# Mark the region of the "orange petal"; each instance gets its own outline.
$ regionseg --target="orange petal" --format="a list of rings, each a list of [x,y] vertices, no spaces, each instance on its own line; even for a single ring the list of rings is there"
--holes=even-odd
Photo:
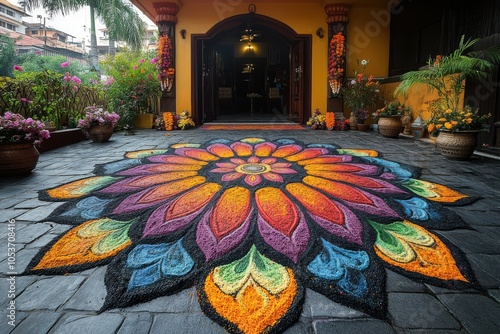
[[[253,152],[253,148],[251,145],[244,143],[238,142],[236,142],[231,145],[231,148],[235,151],[238,156],[250,156]]]
[[[267,157],[276,149],[276,145],[268,142],[264,143],[258,144],[255,146],[255,155],[259,157]]]
[[[419,273],[426,276],[433,277],[444,280],[456,280],[469,282],[461,273],[451,252],[448,248],[437,236],[420,226],[412,223],[408,221],[404,221],[404,223],[417,231],[421,234],[433,240],[433,245],[419,244],[395,233],[390,234],[404,245],[413,251],[415,255],[411,261],[395,261],[396,256],[390,257],[391,252],[383,252],[384,248],[379,248],[376,243],[374,248],[378,256],[386,262],[392,265],[403,269],[407,271]]]
[[[194,159],[188,157],[180,156],[166,156],[161,158],[162,161],[166,163],[176,164],[191,165],[189,164],[201,165],[205,165],[208,163],[207,162]]]
[[[219,160],[219,158],[203,149],[193,148],[179,148],[177,149],[176,149],[175,153],[179,155],[193,158],[204,161],[214,161]]]
[[[300,165],[321,164],[331,164],[340,163],[353,160],[351,159],[353,158],[346,156],[323,156],[325,157],[321,157],[310,159],[300,161],[296,162]]]
[[[127,183],[128,186],[142,188],[154,185],[171,181],[183,179],[189,177],[195,176],[198,174],[194,171],[190,171],[188,172],[177,172],[165,173],[150,175],[145,176],[137,178],[132,181]]]
[[[152,190],[139,199],[137,202],[139,204],[156,202],[157,201],[165,201],[169,198],[193,187],[197,185],[201,184],[205,182],[205,178],[201,176],[191,177],[191,178],[174,181],[164,185],[158,187]]]
[[[302,149],[302,147],[298,145],[286,145],[279,147],[272,155],[273,157],[282,158],[296,153],[301,151]]]
[[[356,189],[348,185],[338,182],[332,181],[317,177],[311,176],[306,176],[303,180],[304,183],[322,191],[335,197],[341,199],[351,202],[363,204],[374,205],[373,201],[371,200],[365,195]]]
[[[337,206],[337,205],[321,193],[300,183],[291,183],[286,186],[287,191],[292,195],[310,212],[314,215],[333,223],[340,225],[345,225],[344,216],[341,210]]]
[[[207,150],[208,151],[219,157],[224,158],[230,158],[234,156],[234,154],[233,150],[229,147],[225,145],[221,144],[215,144],[208,147]]]
[[[380,183],[375,179],[371,178],[362,176],[345,173],[330,172],[317,170],[319,171],[310,171],[309,173],[310,175],[322,177],[331,180],[336,180],[354,184],[355,185],[359,185],[364,188],[379,189],[383,189],[387,187]]]
[[[358,166],[346,164],[310,164],[303,167],[307,171],[322,171],[343,172],[349,172],[351,173],[361,171],[364,169]]]
[[[217,202],[211,216],[210,223],[210,227],[217,239],[220,240],[238,228],[245,220],[247,218],[251,208],[250,193],[248,189],[241,187],[234,187],[226,190]]]
[[[173,220],[182,217],[187,216],[197,211],[210,202],[215,194],[221,189],[221,185],[214,183],[206,183],[196,188],[191,190],[179,197],[170,205],[168,210],[166,213],[166,217],[165,221]]]
[[[291,156],[286,157],[286,160],[291,161],[297,161],[314,158],[324,154],[328,154],[328,150],[323,148],[307,148],[302,151],[298,153]]]
[[[208,301],[217,313],[223,318],[236,325],[240,331],[246,334],[251,334],[266,333],[271,327],[275,326],[280,319],[287,314],[298,292],[298,288],[296,280],[292,270],[287,268],[290,278],[290,284],[281,293],[274,295],[259,285],[252,281],[236,296],[225,294],[214,282],[213,271],[208,275],[205,281],[204,288]]]
[[[170,172],[177,171],[196,171],[201,169],[203,167],[200,165],[192,165],[172,164],[160,164],[156,165],[152,165],[146,169],[151,172],[160,173]]]
[[[288,237],[290,237],[298,225],[300,218],[298,210],[295,204],[279,189],[271,187],[265,187],[267,188],[262,188],[256,191],[255,196],[255,200],[260,214],[265,221],[275,229],[279,231]]]

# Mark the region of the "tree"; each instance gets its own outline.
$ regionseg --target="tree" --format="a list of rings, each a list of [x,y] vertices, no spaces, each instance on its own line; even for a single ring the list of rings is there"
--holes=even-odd
[[[15,44],[13,40],[7,36],[0,35],[0,76],[11,76],[14,64],[15,58]]]
[[[95,25],[95,17],[100,18],[108,28],[110,33],[110,39],[118,40],[122,40],[128,43],[132,49],[140,49],[142,38],[145,32],[145,24],[131,6],[123,0],[26,0],[25,5],[29,10],[41,6],[50,14],[54,14],[59,13],[64,15],[70,12],[76,11],[87,5],[90,9],[90,17],[91,25],[90,29],[91,37],[91,48],[90,53],[92,66],[98,70],[99,68],[98,62],[97,41]]]

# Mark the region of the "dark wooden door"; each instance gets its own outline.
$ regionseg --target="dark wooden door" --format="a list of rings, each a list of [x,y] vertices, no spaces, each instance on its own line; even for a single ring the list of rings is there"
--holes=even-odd
[[[290,74],[290,112],[289,117],[292,121],[301,122],[304,114],[304,41],[298,41],[293,43],[291,51]]]

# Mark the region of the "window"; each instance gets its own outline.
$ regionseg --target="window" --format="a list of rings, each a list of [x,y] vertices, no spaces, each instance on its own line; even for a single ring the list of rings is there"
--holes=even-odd
[[[2,27],[6,27],[6,23],[4,21],[0,21],[0,26]]]
[[[9,10],[7,10],[6,13],[8,15],[14,17],[14,15],[15,15],[13,11]]]
[[[38,30],[32,30],[31,33],[33,35],[37,35],[38,34]]]
[[[15,26],[11,24],[7,23],[7,29],[14,31],[16,31],[16,26]]]
[[[4,7],[0,7],[0,12],[5,13],[5,8]]]

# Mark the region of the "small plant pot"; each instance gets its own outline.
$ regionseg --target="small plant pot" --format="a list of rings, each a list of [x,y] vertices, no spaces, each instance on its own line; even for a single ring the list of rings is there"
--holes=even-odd
[[[472,155],[476,147],[477,143],[477,137],[478,131],[456,131],[458,132],[441,131],[439,135],[436,139],[436,145],[440,152],[440,154],[449,159],[456,160],[465,160],[469,159]]]
[[[399,134],[400,134],[403,127],[402,123],[401,118],[400,116],[381,116],[378,122],[379,130],[380,134],[385,137],[390,138],[398,138]]]
[[[94,142],[108,142],[111,137],[113,133],[113,127],[110,123],[106,125],[92,125],[89,129],[88,134],[89,132],[89,138]]]
[[[0,143],[0,176],[21,176],[30,174],[36,167],[40,154],[33,143]]]

